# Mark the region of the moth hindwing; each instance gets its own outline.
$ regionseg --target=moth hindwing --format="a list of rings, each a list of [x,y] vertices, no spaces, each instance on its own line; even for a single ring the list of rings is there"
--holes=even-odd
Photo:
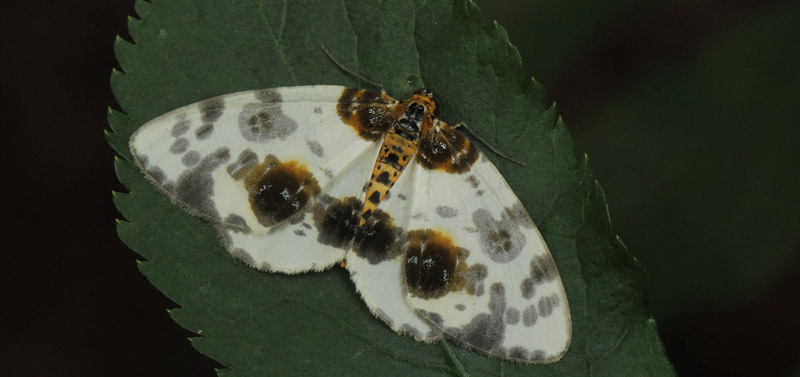
[[[331,86],[299,86],[243,92],[216,97],[174,110],[145,124],[132,137],[129,145],[137,163],[148,179],[176,204],[216,226],[226,250],[246,263],[261,270],[291,274],[323,270],[343,261],[368,308],[392,329],[420,341],[430,342],[445,338],[490,356],[523,363],[549,363],[559,360],[568,349],[571,338],[570,310],[558,270],[539,231],[498,170],[469,139],[434,115],[437,104],[431,92],[421,90],[402,102],[379,92]]]

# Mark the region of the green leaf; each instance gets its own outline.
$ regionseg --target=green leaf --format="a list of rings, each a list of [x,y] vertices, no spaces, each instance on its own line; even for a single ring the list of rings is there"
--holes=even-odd
[[[119,221],[118,232],[123,242],[146,258],[139,268],[157,288],[182,307],[169,312],[178,324],[201,335],[191,339],[196,348],[226,366],[219,374],[225,376],[278,375],[466,375],[475,376],[674,375],[646,306],[645,273],[613,233],[602,190],[594,180],[587,160],[576,161],[569,134],[537,83],[523,75],[519,54],[500,25],[486,25],[476,5],[465,1],[286,1],[156,0],[136,3],[141,20],[130,19],[129,28],[136,45],[118,39],[115,50],[124,73],[114,72],[111,86],[125,113],[109,112],[109,142],[123,158],[116,160],[117,174],[130,193],[115,193],[115,203],[127,221]],[[448,122],[464,121],[500,149],[528,163],[525,168],[491,157],[525,205],[549,245],[564,280],[573,318],[573,342],[565,358],[555,364],[527,366],[492,359],[444,342],[424,344],[396,334],[369,313],[343,268],[292,276],[259,272],[235,260],[221,247],[211,226],[179,209],[150,185],[131,161],[125,142],[136,128],[148,120],[177,107],[216,95],[257,88],[318,84],[360,85],[354,77],[340,71],[323,53],[319,45],[326,45],[344,64],[385,85],[395,98],[422,86],[435,91],[441,100],[441,117]]]

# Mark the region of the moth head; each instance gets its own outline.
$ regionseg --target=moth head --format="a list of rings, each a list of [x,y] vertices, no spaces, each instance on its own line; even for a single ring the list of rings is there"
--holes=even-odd
[[[409,101],[414,100],[425,107],[426,113],[434,115],[435,117],[438,116],[438,101],[436,97],[433,92],[427,89],[420,89],[415,91]]]

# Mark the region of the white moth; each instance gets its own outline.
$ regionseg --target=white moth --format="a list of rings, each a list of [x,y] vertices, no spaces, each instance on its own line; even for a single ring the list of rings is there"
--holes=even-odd
[[[181,207],[215,225],[228,252],[257,269],[291,274],[325,269],[342,262],[370,310],[394,330],[426,343],[445,338],[493,357],[524,363],[549,363],[562,359],[571,341],[571,321],[567,298],[557,268],[536,226],[497,169],[465,136],[433,115],[437,105],[430,91],[420,91],[403,102],[378,92],[333,86],[300,86],[234,93],[182,107],[146,123],[131,137],[130,146],[137,163],[149,180]]]

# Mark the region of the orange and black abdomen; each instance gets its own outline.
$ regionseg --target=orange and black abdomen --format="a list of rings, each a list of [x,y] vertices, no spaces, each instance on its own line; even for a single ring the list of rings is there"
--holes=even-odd
[[[403,136],[395,132],[391,132],[386,135],[380,150],[369,181],[367,185],[366,194],[362,210],[362,217],[359,225],[363,225],[366,219],[373,213],[380,202],[384,199],[391,188],[400,176],[405,168],[416,152],[417,149],[416,140],[410,140]]]

